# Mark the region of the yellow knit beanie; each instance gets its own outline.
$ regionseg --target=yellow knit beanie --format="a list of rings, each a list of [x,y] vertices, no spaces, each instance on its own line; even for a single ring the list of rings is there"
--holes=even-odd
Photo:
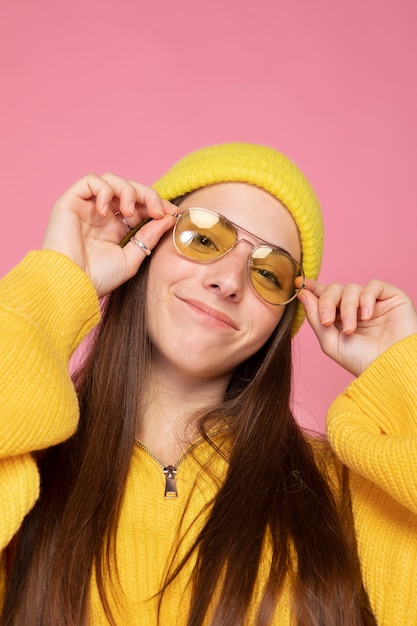
[[[152,186],[164,199],[171,200],[206,186],[223,182],[245,182],[264,189],[277,198],[290,212],[298,228],[302,250],[302,263],[306,276],[316,279],[320,268],[323,246],[323,227],[321,210],[314,191],[300,170],[284,155],[269,147],[246,143],[229,143],[206,147],[191,153],[180,160]],[[293,325],[293,335],[297,332],[304,319],[304,311],[299,303]]]

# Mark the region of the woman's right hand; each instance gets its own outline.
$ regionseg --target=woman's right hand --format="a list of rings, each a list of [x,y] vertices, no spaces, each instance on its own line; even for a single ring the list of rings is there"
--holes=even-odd
[[[101,175],[89,174],[70,187],[54,204],[45,235],[42,248],[63,253],[76,263],[89,277],[93,283],[99,297],[106,295],[135,274],[146,256],[146,252],[133,243],[122,248],[119,244],[129,231],[123,220],[132,228],[148,217],[155,218],[142,227],[136,238],[145,244],[148,249],[152,250],[164,233],[173,226],[177,207],[162,198],[150,187],[109,174]]]

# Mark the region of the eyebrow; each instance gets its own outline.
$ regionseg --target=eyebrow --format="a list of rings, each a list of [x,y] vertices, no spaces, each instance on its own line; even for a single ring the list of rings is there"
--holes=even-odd
[[[231,220],[220,213],[216,213],[223,219],[233,225],[236,229],[240,230],[261,242],[265,245],[269,246],[280,251],[287,255],[297,263],[301,265],[301,261],[297,261],[289,251],[282,247],[272,243],[265,240],[248,230],[242,227],[235,223]],[[209,209],[204,209],[209,211],[214,212]],[[197,208],[204,208],[202,207],[194,207]]]

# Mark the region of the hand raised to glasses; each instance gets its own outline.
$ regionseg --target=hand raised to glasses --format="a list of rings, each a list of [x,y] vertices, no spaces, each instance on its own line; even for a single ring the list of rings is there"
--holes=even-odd
[[[127,181],[112,174],[97,175],[89,174],[74,184],[54,203],[46,231],[42,248],[54,250],[66,255],[83,269],[92,281],[99,297],[106,295],[135,274],[147,253],[132,243],[121,248],[119,244],[128,232],[127,224],[133,228],[144,219],[150,217],[154,219],[141,228],[140,239],[151,251],[161,237],[173,224],[176,207],[163,199],[151,188],[131,181]]]
[[[398,341],[417,332],[417,313],[410,298],[403,292],[394,286],[378,280],[372,280],[364,286],[353,284],[345,286],[336,284],[324,285],[306,278],[306,289],[301,290],[298,297],[306,312],[306,316],[318,339],[324,353],[330,357],[351,373],[357,376],[375,359],[384,351]]]

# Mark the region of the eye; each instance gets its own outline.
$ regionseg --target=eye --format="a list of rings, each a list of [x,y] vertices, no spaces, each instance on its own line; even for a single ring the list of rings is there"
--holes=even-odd
[[[203,232],[196,232],[193,236],[193,244],[199,245],[206,248],[210,249],[213,251],[218,251],[218,248],[212,238],[211,238],[206,234]]]
[[[180,243],[179,247],[183,254],[196,260],[207,261],[220,257],[227,251],[222,243],[214,232],[206,231],[203,229],[183,231],[180,235]]]
[[[272,287],[279,289],[283,289],[283,286],[279,276],[273,272],[267,269],[259,267],[253,267],[252,270],[257,276],[257,278],[270,283]]]

